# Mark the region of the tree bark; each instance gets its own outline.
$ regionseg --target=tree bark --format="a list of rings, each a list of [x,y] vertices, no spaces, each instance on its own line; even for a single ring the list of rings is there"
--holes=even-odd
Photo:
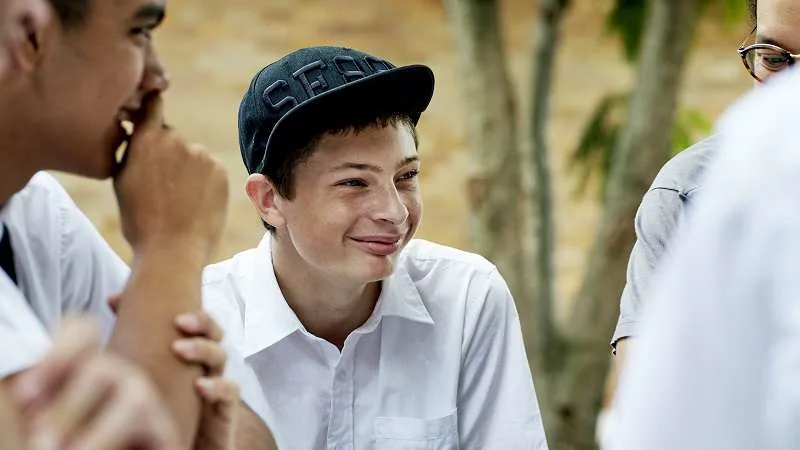
[[[636,84],[629,111],[629,116],[618,143],[607,196],[606,207],[589,261],[588,269],[565,332],[566,358],[563,369],[558,378],[555,405],[556,423],[550,429],[549,438],[552,449],[595,449],[594,426],[601,404],[605,378],[609,362],[609,340],[617,318],[620,294],[624,285],[628,258],[635,237],[632,220],[642,196],[658,171],[669,158],[671,145],[671,134],[683,74],[697,15],[698,0],[652,0],[649,7],[647,27],[643,39]]]
[[[497,0],[447,0],[446,5],[453,25],[465,102],[469,146],[472,154],[470,172],[467,189],[469,206],[471,211],[470,238],[473,249],[496,264],[508,283],[519,305],[529,299],[525,292],[523,244],[520,240],[524,207],[521,177],[521,153],[518,146],[515,108],[500,29]]]
[[[531,75],[531,87],[529,130],[529,140],[525,148],[530,151],[528,161],[531,165],[533,210],[533,268],[531,275],[533,306],[529,312],[526,323],[527,347],[532,354],[531,361],[538,373],[545,374],[555,369],[555,360],[558,355],[558,339],[553,313],[554,296],[553,289],[555,274],[553,259],[555,236],[552,185],[548,146],[547,131],[553,74],[562,20],[569,7],[569,0],[541,0],[539,18],[535,26],[533,44],[533,65]]]

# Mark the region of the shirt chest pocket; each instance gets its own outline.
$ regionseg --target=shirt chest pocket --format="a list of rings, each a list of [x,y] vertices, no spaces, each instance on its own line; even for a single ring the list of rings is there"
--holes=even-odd
[[[459,450],[458,436],[457,412],[453,411],[450,415],[439,418],[431,419],[424,419],[400,417],[376,417],[374,422],[375,428],[375,448],[383,450]]]

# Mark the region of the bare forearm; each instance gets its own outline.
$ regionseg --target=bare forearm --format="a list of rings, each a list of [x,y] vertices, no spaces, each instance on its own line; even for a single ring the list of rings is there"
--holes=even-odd
[[[6,394],[4,386],[5,382],[0,382],[0,436],[2,436],[3,445],[2,448],[10,450],[23,450],[22,444],[20,422],[18,421],[17,412]]]
[[[187,365],[177,359],[169,346],[180,337],[173,321],[180,314],[201,309],[201,281],[202,259],[179,249],[164,247],[137,255],[128,284],[120,299],[118,310],[118,321],[108,347],[114,352],[137,364],[149,374],[162,394],[179,428],[180,437],[185,449],[190,447],[196,434],[200,412],[200,401],[193,386],[194,380],[201,375],[201,368]]]
[[[239,413],[239,420],[236,429],[236,450],[277,450],[277,446],[270,430],[261,420],[256,414],[245,405],[241,403]]]

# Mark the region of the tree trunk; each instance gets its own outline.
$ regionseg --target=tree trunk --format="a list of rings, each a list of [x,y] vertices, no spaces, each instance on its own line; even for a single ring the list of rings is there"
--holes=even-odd
[[[624,285],[628,258],[634,239],[633,218],[642,196],[658,171],[670,156],[671,135],[684,66],[689,50],[697,13],[697,0],[652,0],[649,7],[647,27],[643,38],[636,86],[631,102],[628,119],[617,146],[604,213],[589,262],[588,270],[565,332],[567,356],[557,382],[555,409],[557,421],[550,430],[549,438],[552,449],[595,449],[594,426],[601,404],[605,378],[609,362],[609,340],[618,315],[619,298]]]
[[[471,212],[470,237],[473,249],[496,264],[506,279],[518,303],[528,301],[523,280],[523,249],[520,241],[523,212],[523,201],[520,164],[521,156],[517,143],[516,113],[500,30],[497,0],[447,0],[446,5],[454,27],[455,40],[458,50],[462,86],[464,93],[468,138],[472,155],[468,188],[468,201]]]
[[[535,25],[533,45],[533,65],[531,75],[531,87],[529,133],[529,140],[525,148],[531,152],[527,162],[531,164],[533,208],[533,221],[534,261],[530,278],[532,285],[533,305],[526,323],[527,346],[532,355],[531,359],[534,369],[543,374],[553,371],[557,355],[558,339],[552,311],[554,302],[553,286],[555,277],[553,260],[555,235],[552,187],[547,135],[552,79],[559,40],[561,22],[569,6],[569,0],[541,0],[539,18]]]

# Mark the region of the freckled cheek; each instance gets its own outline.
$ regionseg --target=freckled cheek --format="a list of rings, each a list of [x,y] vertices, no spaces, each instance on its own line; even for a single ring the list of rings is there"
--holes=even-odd
[[[318,240],[327,241],[341,238],[347,234],[360,217],[364,215],[367,210],[368,205],[364,202],[340,201],[331,201],[317,206],[318,214],[308,218],[309,222],[307,226],[315,229]]]

